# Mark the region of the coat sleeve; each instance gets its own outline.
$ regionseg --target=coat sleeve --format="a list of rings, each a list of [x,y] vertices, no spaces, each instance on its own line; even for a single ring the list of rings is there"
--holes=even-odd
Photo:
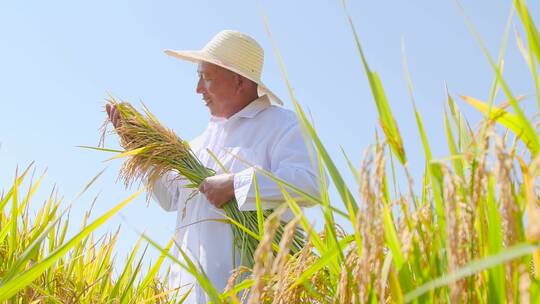
[[[306,143],[299,124],[296,120],[290,127],[286,128],[269,152],[270,162],[270,172],[275,176],[299,188],[315,197],[319,197],[320,193],[320,175],[315,168],[316,156],[315,151],[310,143]],[[256,210],[254,175],[256,174],[258,187],[263,209],[270,209],[275,208],[284,202],[284,199],[282,191],[276,182],[262,173],[257,171],[254,167],[250,167],[234,174],[234,190],[239,209],[243,211]],[[306,207],[313,204],[292,190],[286,189],[287,193],[293,197],[300,206]]]
[[[171,171],[165,174],[153,185],[152,196],[165,211],[171,211],[169,212],[180,210],[184,208],[185,204],[193,190],[185,187],[187,180],[180,178],[178,173]]]

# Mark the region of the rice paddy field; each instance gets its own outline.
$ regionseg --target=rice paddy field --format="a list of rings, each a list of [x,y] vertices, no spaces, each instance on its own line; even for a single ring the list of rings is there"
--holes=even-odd
[[[290,98],[307,137],[317,149],[319,170],[327,172],[328,180],[321,180],[321,197],[312,197],[285,181],[274,179],[282,186],[285,202],[297,217],[289,223],[280,223],[279,210],[270,215],[258,210],[247,223],[234,217],[238,210],[226,210],[237,232],[249,235],[253,245],[249,267],[241,267],[232,272],[226,290],[216,290],[195,261],[181,260],[171,254],[175,240],[162,244],[142,233],[127,259],[120,259],[114,253],[119,230],[97,235],[95,231],[145,191],[140,190],[110,208],[108,212],[91,216],[91,207],[81,223],[70,218],[70,206],[63,203],[56,189],[44,189],[41,184],[45,176],[34,176],[33,165],[17,170],[11,184],[1,185],[0,206],[0,301],[8,303],[182,303],[189,289],[172,289],[166,284],[171,264],[178,264],[196,276],[213,303],[534,303],[540,302],[540,74],[540,33],[524,0],[515,0],[511,19],[519,25],[513,35],[523,58],[527,65],[534,92],[515,92],[505,79],[504,58],[512,23],[508,23],[499,56],[489,53],[473,24],[464,13],[464,19],[492,71],[494,80],[488,99],[482,100],[473,96],[445,93],[444,115],[440,122],[449,153],[445,158],[434,158],[420,109],[416,107],[412,82],[404,59],[404,76],[410,91],[410,105],[414,110],[417,136],[421,138],[424,162],[421,178],[414,178],[400,130],[384,88],[384,81],[370,66],[360,38],[344,3],[344,7],[354,42],[377,109],[378,125],[359,165],[344,155],[330,155],[307,114],[297,100],[283,63],[280,68],[288,86]],[[127,181],[160,173],[133,161],[145,156],[148,146],[131,146],[125,143],[122,151],[94,152],[126,160],[122,173]],[[322,229],[316,230],[287,190],[296,192],[314,203],[323,215]],[[471,123],[459,108],[464,104],[475,109],[483,116],[481,121]],[[29,207],[38,191],[51,194],[36,212],[30,212]],[[334,164],[337,158],[345,158],[355,182],[345,183],[345,172]],[[149,247],[161,253],[150,265],[144,263]],[[332,199],[326,188],[331,182],[337,190],[337,197]],[[92,187],[99,174],[82,189],[81,195]],[[79,227],[74,236],[67,233],[69,227]],[[169,132],[156,121],[158,132]],[[175,143],[176,137],[172,136],[162,144]],[[297,240],[298,232],[304,234],[304,241]],[[146,117],[152,120],[152,113],[146,108]],[[171,162],[181,156],[169,156]],[[279,59],[279,46],[274,49]]]

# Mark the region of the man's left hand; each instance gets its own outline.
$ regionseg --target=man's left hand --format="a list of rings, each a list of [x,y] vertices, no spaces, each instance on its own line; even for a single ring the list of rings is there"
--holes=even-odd
[[[212,176],[207,178],[201,183],[199,187],[199,191],[205,195],[209,202],[213,205],[218,208],[222,208],[222,206],[234,197],[234,174],[228,173]]]

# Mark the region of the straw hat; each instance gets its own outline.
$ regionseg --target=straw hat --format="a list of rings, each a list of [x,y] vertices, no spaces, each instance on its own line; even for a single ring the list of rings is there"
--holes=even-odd
[[[261,46],[251,37],[238,31],[232,30],[224,30],[217,34],[211,41],[206,44],[202,50],[185,51],[165,50],[165,54],[181,59],[197,63],[203,61],[217,65],[234,72],[251,80],[258,84],[258,92],[259,96],[268,95],[271,101],[280,105],[284,105],[282,101],[262,83],[261,78],[264,56],[264,52]]]

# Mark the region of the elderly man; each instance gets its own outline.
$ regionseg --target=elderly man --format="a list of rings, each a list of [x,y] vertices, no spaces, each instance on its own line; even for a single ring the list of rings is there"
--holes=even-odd
[[[167,55],[197,63],[199,79],[196,90],[201,96],[211,115],[207,128],[202,134],[190,142],[191,147],[202,163],[216,171],[216,175],[205,180],[200,186],[198,194],[193,195],[192,190],[184,188],[184,181],[178,178],[177,173],[171,172],[163,177],[154,187],[153,196],[166,211],[177,211],[176,241],[194,262],[198,263],[217,289],[223,290],[232,269],[239,264],[239,257],[234,255],[232,230],[228,224],[223,222],[223,211],[219,208],[235,197],[240,211],[256,210],[254,179],[255,173],[263,208],[272,210],[284,202],[281,189],[274,181],[257,171],[252,165],[270,172],[274,175],[299,187],[315,196],[319,194],[319,181],[316,168],[309,157],[314,155],[310,144],[306,144],[296,114],[277,106],[283,103],[261,81],[263,50],[254,39],[237,31],[227,30],[219,33],[200,51],[179,51],[165,50]],[[191,274],[175,265],[169,287],[193,286],[187,303],[207,303],[205,292]],[[107,111],[114,125],[118,125],[118,114],[115,108],[108,106]],[[224,173],[208,151],[212,152],[228,170]],[[301,205],[309,204],[296,195]]]

